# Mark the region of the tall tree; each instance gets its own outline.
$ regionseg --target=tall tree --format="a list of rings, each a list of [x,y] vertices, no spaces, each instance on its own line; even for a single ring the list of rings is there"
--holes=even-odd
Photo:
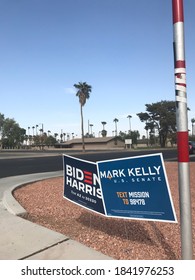
[[[132,116],[130,115],[127,116],[127,117],[129,120],[129,134],[132,134],[131,133],[131,120]],[[130,136],[131,136],[132,135],[130,135]]]
[[[80,107],[81,119],[81,129],[82,141],[82,145],[83,151],[85,151],[84,134],[83,116],[83,107],[85,104],[87,99],[89,99],[92,89],[91,85],[89,85],[85,82],[79,82],[78,84],[74,84],[74,86],[77,90],[76,96],[80,97],[79,98]]]
[[[117,122],[120,121],[116,118],[112,121],[115,122],[115,135],[116,137],[118,133],[117,132]]]
[[[107,133],[106,129],[105,131],[105,125],[108,123],[104,121],[101,122],[103,126],[102,132],[101,133],[103,137],[106,137]]]
[[[12,148],[17,148],[21,146],[24,140],[26,130],[22,128],[21,129],[19,125],[14,119],[6,118],[3,123],[2,130],[2,143],[3,147]]]
[[[103,121],[101,122],[103,126],[103,130],[105,130],[105,124],[106,126],[107,122]]]
[[[4,114],[1,114],[0,112],[0,131],[1,131],[4,121]]]
[[[154,131],[154,129],[158,129],[159,138],[161,147],[165,147],[167,138],[171,134],[176,132],[176,114],[175,101],[168,101],[164,100],[156,103],[149,104],[145,104],[146,108],[146,112],[144,113],[142,112],[137,114],[137,115],[140,119],[142,122],[146,122],[147,129],[151,129],[150,130],[151,135]]]
[[[194,128],[195,118],[193,118],[191,119],[192,127],[192,136],[194,136]]]

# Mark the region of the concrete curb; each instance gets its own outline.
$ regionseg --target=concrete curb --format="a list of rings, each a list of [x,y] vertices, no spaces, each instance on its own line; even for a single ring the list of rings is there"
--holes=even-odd
[[[22,207],[14,197],[13,195],[13,191],[27,184],[38,181],[51,178],[58,177],[62,176],[64,174],[60,171],[61,172],[56,171],[58,172],[39,173],[34,174],[33,179],[32,177],[26,180],[25,180],[21,183],[16,184],[10,187],[6,190],[4,191],[3,195],[2,202],[7,211],[14,215],[18,216],[23,217],[27,214],[26,210]]]
[[[63,176],[62,170],[57,172],[41,173],[18,176],[16,176],[0,179],[0,218],[1,222],[0,233],[0,259],[15,260],[22,260],[26,259],[33,260],[114,260],[112,258],[69,238],[69,237],[41,226],[33,223],[23,218],[27,213],[25,209],[17,202],[13,196],[13,191],[29,183],[46,179]]]
[[[7,210],[9,212],[14,215],[22,217],[26,217],[24,216],[28,213],[26,211],[15,199],[12,194],[13,191],[19,187],[23,186],[22,185],[20,186],[14,186],[9,189],[5,191],[3,197],[2,202],[4,206]]]

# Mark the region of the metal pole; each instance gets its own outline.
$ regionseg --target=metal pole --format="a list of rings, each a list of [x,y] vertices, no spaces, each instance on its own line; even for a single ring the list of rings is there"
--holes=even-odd
[[[177,135],[178,159],[178,174],[180,202],[180,215],[181,237],[181,241],[182,259],[189,260],[193,258],[192,239],[192,223],[191,208],[190,185],[190,179],[189,156],[188,133],[187,101],[186,86],[186,68],[185,57],[184,34],[184,19],[183,4],[183,0],[172,0],[173,20],[174,42],[174,49],[175,71],[175,89],[176,111]]]

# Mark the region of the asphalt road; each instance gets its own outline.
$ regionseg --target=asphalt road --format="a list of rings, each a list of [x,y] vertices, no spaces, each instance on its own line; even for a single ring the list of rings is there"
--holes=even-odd
[[[63,165],[62,156],[63,152],[56,151],[50,152],[39,152],[17,151],[3,152],[3,150],[0,154],[0,178],[12,176],[28,174],[44,172],[58,171],[63,169]],[[92,151],[84,153],[76,151],[72,152],[67,152],[73,156],[87,160],[95,162],[97,161],[118,158],[130,157],[135,156],[157,153],[162,153],[165,161],[177,161],[177,151],[174,149],[168,149],[162,150],[161,148],[157,150],[135,150],[127,151],[123,150],[119,151]]]

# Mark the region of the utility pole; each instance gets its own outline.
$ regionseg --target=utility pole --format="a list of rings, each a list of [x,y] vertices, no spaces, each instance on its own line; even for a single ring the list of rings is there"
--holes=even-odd
[[[178,173],[179,189],[180,211],[181,240],[182,259],[186,260],[190,260],[193,256],[192,241],[192,223],[191,208],[190,185],[190,177],[189,156],[188,133],[188,126],[187,105],[186,82],[186,71],[184,37],[184,19],[183,0],[172,0],[173,20],[174,42],[174,57],[175,79],[175,90],[176,112],[177,134],[178,160]]]

